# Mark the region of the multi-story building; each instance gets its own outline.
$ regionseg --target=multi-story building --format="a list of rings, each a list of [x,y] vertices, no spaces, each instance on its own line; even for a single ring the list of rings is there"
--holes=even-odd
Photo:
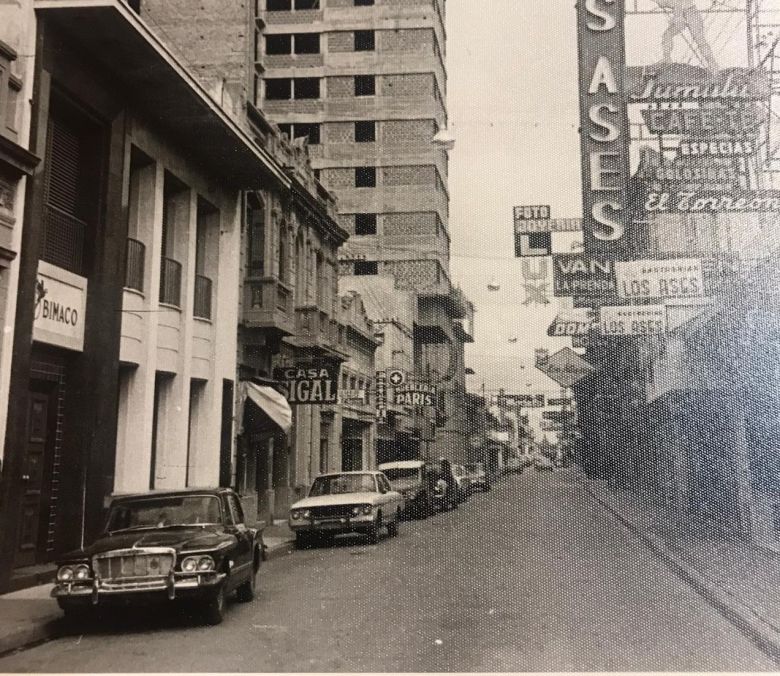
[[[253,102],[291,137],[308,139],[313,164],[325,186],[338,196],[340,221],[351,237],[342,255],[341,275],[391,276],[397,288],[415,292],[417,301],[413,361],[415,376],[437,386],[439,391],[438,430],[430,453],[460,458],[465,452],[463,341],[471,341],[471,306],[450,282],[447,178],[448,164],[447,151],[433,140],[447,124],[444,2],[440,0],[260,0],[256,3]]]

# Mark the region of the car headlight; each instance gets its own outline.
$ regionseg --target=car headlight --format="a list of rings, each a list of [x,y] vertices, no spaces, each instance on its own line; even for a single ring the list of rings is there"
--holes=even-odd
[[[300,519],[301,515],[301,514],[300,510],[293,510],[290,512],[290,516],[292,520],[296,520]]]
[[[91,571],[89,567],[85,564],[81,564],[74,568],[74,576],[76,580],[81,581],[88,580],[91,576]]]
[[[200,572],[206,572],[211,571],[215,569],[215,562],[211,556],[201,556],[197,562],[197,570]]]
[[[66,582],[74,580],[74,571],[73,567],[69,566],[63,566],[58,569],[57,576],[57,580],[61,582]]]
[[[356,506],[352,508],[352,514],[355,516],[359,515],[361,511],[361,507],[360,506]]]
[[[362,513],[366,515],[370,515],[372,513],[372,509],[373,509],[372,505],[363,505],[362,508]]]
[[[182,562],[181,567],[183,572],[191,573],[197,571],[198,565],[198,557],[193,556],[185,558]]]

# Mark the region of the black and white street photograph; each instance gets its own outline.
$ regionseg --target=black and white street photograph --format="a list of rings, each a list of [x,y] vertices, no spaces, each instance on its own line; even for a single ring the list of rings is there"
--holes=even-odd
[[[0,673],[348,673],[775,672],[780,664],[780,0],[0,0]]]

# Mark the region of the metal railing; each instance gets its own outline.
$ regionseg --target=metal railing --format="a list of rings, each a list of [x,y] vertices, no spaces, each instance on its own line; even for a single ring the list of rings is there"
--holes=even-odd
[[[212,280],[206,276],[200,275],[195,275],[194,304],[193,313],[194,317],[204,319],[212,319]]]
[[[75,217],[51,205],[45,205],[44,210],[44,223],[43,234],[42,259],[47,262],[77,274],[83,274],[83,261],[84,247],[87,224]]]
[[[132,238],[127,238],[126,263],[125,287],[131,289],[143,292],[144,288],[145,258],[145,245],[141,242]]]
[[[161,264],[160,285],[160,302],[178,307],[181,305],[181,277],[182,267],[180,262],[164,257],[163,256]]]

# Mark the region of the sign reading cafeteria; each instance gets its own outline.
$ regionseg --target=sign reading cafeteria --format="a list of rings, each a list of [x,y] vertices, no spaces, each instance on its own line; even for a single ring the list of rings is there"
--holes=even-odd
[[[672,259],[668,260],[644,260],[615,263],[619,298],[627,299],[678,298],[702,297],[704,290],[702,264],[700,259]]]
[[[603,336],[647,336],[651,335],[662,336],[666,334],[667,320],[666,306],[660,305],[636,305],[634,306],[618,306],[614,307],[604,306],[600,308],[600,329]]]
[[[88,279],[84,278],[43,261],[39,261],[36,285],[33,336],[35,341],[78,351],[83,351]]]
[[[280,367],[274,369],[274,379],[281,382],[280,389],[290,404],[326,404],[337,403],[339,367],[327,364],[300,363],[294,366]]]

